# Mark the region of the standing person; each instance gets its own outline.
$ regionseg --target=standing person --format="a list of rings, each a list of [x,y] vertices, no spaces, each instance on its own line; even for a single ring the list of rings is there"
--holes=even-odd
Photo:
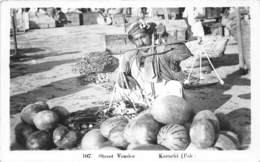
[[[24,8],[23,11],[23,16],[22,14],[23,18],[24,26],[24,31],[28,31],[29,29],[29,12],[30,8]]]
[[[186,7],[183,13],[183,17],[184,17],[188,26],[188,39],[190,39],[194,38],[199,40],[200,42],[202,38],[205,35],[201,20],[200,18],[204,17],[203,16],[203,8],[193,7]]]
[[[62,12],[61,8],[56,8],[55,20],[56,22],[56,27],[63,27],[64,25],[64,24],[68,23],[68,21],[66,15],[65,16],[64,12]]]
[[[142,24],[139,20],[129,26],[128,31],[128,37],[131,42],[139,49],[125,53],[120,59],[119,64],[119,76],[117,81],[119,86],[122,88],[135,89],[141,88],[146,95],[155,95],[152,97],[156,97],[164,92],[173,94],[180,97],[184,97],[182,88],[183,90],[182,84],[186,78],[186,75],[182,72],[179,64],[183,60],[189,57],[190,53],[186,47],[183,43],[178,44],[166,45],[168,43],[172,43],[176,42],[166,31],[165,26],[161,25],[157,25],[153,23]],[[151,48],[142,48],[145,47],[153,45],[151,44],[162,45],[157,47]]]

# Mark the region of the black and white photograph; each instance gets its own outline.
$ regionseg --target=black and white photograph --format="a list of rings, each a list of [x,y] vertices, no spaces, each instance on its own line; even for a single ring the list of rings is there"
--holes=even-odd
[[[9,128],[9,152],[26,151],[69,151],[91,151],[95,150],[116,152],[141,151],[212,151],[216,152],[233,151],[248,151],[253,144],[251,138],[251,68],[251,38],[254,34],[250,24],[253,19],[251,6],[207,6],[155,7],[147,6],[139,7],[101,7],[85,6],[73,8],[55,5],[46,7],[39,6],[21,7],[11,7],[7,23],[9,36],[8,41],[9,46],[7,56],[9,60],[9,88],[9,94],[1,92],[9,97],[9,107],[0,106],[9,112],[9,123],[5,123]]]

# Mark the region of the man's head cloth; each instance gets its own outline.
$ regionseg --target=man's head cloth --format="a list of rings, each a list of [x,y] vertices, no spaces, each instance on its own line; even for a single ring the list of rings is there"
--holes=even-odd
[[[146,23],[138,21],[137,22],[130,24],[127,28],[128,36],[129,40],[133,40],[131,39],[137,34],[141,34],[143,33],[148,34],[150,35],[156,31],[156,24],[152,22]]]

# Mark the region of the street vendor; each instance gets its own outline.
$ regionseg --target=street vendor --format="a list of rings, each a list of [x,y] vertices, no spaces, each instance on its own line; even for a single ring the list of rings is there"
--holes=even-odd
[[[177,96],[183,97],[183,88],[182,84],[186,78],[185,74],[181,71],[180,64],[181,61],[191,56],[190,51],[186,47],[184,43],[178,42],[171,36],[166,32],[165,26],[161,24],[157,25],[154,23],[149,23],[135,22],[128,27],[128,39],[138,48],[134,51],[130,51],[121,56],[119,63],[119,71],[118,84],[121,88],[130,89],[136,89],[140,88],[145,91],[146,95],[152,95],[154,98],[161,94],[173,94]],[[151,45],[155,45],[152,48]]]

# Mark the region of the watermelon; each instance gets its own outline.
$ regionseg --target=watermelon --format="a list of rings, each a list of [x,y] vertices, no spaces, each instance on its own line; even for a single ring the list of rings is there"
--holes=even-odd
[[[30,134],[38,130],[33,126],[25,123],[26,122],[22,122],[20,123],[15,126],[15,130],[16,142],[18,142],[18,143],[23,145],[24,146],[25,146],[27,138],[28,138]]]
[[[127,124],[127,123],[123,124],[119,124],[121,125],[115,127],[110,131],[108,139],[111,141],[113,146],[121,147],[122,148],[126,148],[128,144],[128,143],[125,138],[124,135],[124,129]]]
[[[237,141],[239,141],[237,135],[232,132],[228,131],[224,131],[219,133],[218,137],[214,146],[215,147],[221,150],[237,150],[237,146],[239,142]]]
[[[66,149],[74,147],[78,144],[79,139],[79,135],[77,131],[71,130],[67,127],[62,125],[59,125],[53,132],[53,140],[55,145],[59,148]]]
[[[215,134],[215,129],[212,123],[208,120],[197,120],[193,122],[189,132],[191,141],[197,148],[201,148],[201,149],[205,148],[210,147],[214,144],[216,135]]]
[[[48,110],[48,107],[40,105],[41,104],[30,104],[28,105],[22,109],[21,114],[20,112],[21,118],[21,120],[28,124],[33,125],[34,125],[33,121],[33,117],[39,112],[44,110]]]
[[[221,150],[219,148],[215,147],[209,147],[203,150],[207,150],[212,151],[216,151]]]
[[[203,149],[201,148],[197,148],[194,144],[190,143],[191,144],[187,147],[186,151],[199,151],[197,150],[201,151],[206,150],[207,152],[207,150],[211,151],[216,150],[221,150],[213,146],[212,147],[208,147]]]
[[[42,111],[36,114],[33,118],[34,125],[40,130],[47,130],[54,129],[57,125],[59,121],[59,119],[58,115],[54,112],[50,110],[46,110]]]
[[[137,146],[141,144],[129,144],[126,149],[129,150],[131,150]]]
[[[166,147],[171,150],[185,150],[189,144],[189,136],[187,131],[185,127],[181,125],[177,124],[167,124],[161,128],[157,136],[157,143],[161,145]]]
[[[101,148],[106,147],[114,147],[111,141],[110,140],[106,140],[108,141],[103,142],[101,146]]]
[[[85,134],[81,141],[81,148],[84,150],[94,150],[102,148],[103,144],[108,140],[101,134],[100,129],[93,129],[91,130]]]
[[[172,95],[168,95],[170,96],[164,96],[156,98],[153,103],[151,109],[151,113],[156,121],[157,121],[164,124],[183,124],[187,122],[190,118],[192,114],[192,111],[190,106],[185,99]]]
[[[100,148],[100,150],[121,150],[119,148],[111,146],[108,146]]]
[[[64,122],[68,117],[70,113],[69,112],[65,107],[60,106],[56,106],[52,108],[51,107],[51,111],[55,112],[58,116],[61,122]]]
[[[49,108],[49,107],[46,101],[38,101],[33,104],[39,105],[45,109],[48,110]]]
[[[124,132],[124,136],[128,143],[137,144],[145,144],[156,143],[157,137],[158,132],[161,127],[161,124],[156,121],[150,113],[144,112],[146,113],[141,113],[136,116],[136,118],[132,119],[126,126]]]
[[[116,116],[105,120],[100,126],[100,130],[102,135],[107,138],[108,138],[109,135],[111,130],[115,127],[120,126],[120,125],[124,126],[128,123],[128,119],[122,116]]]
[[[190,143],[186,149],[186,151],[194,151],[201,150],[201,149],[196,147],[193,143]]]
[[[157,144],[143,144],[141,145],[137,145],[130,150],[148,150],[146,151],[152,150],[150,151],[159,150],[170,150],[165,147]]]
[[[29,135],[29,137],[27,139],[26,143],[26,147],[31,150],[46,150],[50,149],[54,147],[54,145],[52,141],[52,137],[48,132],[44,131],[36,131]]]
[[[215,127],[215,131],[218,132],[220,130],[220,126],[219,121],[217,117],[212,111],[208,110],[203,110],[199,112],[198,112],[193,119],[193,121],[204,119],[206,119],[210,121],[210,123],[211,121],[214,127]]]

